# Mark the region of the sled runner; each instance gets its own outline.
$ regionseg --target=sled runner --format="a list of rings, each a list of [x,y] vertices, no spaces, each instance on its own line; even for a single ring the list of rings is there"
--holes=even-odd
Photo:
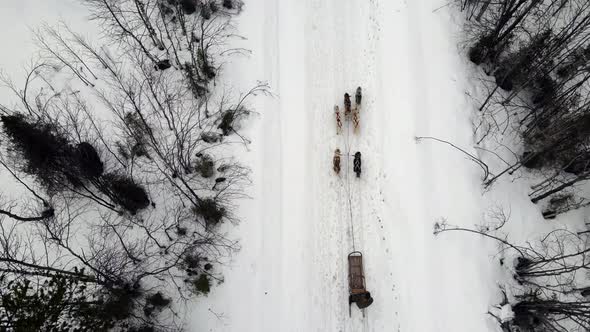
[[[355,302],[359,309],[363,309],[374,303],[370,293],[366,289],[362,258],[362,253],[358,251],[353,251],[348,255],[349,275],[348,277],[349,281],[349,316],[351,316],[351,304]],[[363,315],[364,317],[364,310]]]
[[[337,130],[337,134],[341,134],[342,132],[342,122],[340,112],[338,105],[336,105],[335,104],[334,109],[336,120]]]
[[[340,164],[340,159],[341,154],[340,149],[336,149],[334,153],[333,160],[333,169],[337,175],[338,174],[339,174],[341,169]]]
[[[356,174],[357,178],[360,177],[361,171],[361,154],[360,152],[356,152],[354,155],[353,166],[353,170]]]

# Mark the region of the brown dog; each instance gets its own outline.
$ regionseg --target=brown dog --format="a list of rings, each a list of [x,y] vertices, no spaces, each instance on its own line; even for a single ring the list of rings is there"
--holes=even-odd
[[[350,119],[352,109],[351,105],[352,106],[350,98],[350,94],[346,93],[344,95],[344,111],[345,117],[347,120]]]
[[[336,120],[337,130],[337,134],[341,134],[342,132],[342,123],[340,111],[338,106],[336,105],[335,104],[334,109]]]
[[[354,134],[358,133],[360,122],[359,108],[355,108],[352,112],[352,121],[354,129]]]
[[[333,170],[334,170],[336,174],[339,174],[341,169],[340,164],[341,154],[340,149],[336,149],[334,153],[333,160]]]

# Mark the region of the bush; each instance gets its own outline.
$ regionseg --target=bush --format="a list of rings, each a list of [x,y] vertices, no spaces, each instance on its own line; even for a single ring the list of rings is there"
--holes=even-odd
[[[185,14],[190,15],[196,12],[197,8],[197,1],[199,0],[180,0],[180,4]]]
[[[103,321],[112,322],[110,328],[114,327],[114,322],[126,320],[132,316],[135,309],[136,303],[142,293],[139,283],[132,284],[126,283],[121,286],[116,286],[108,289],[102,300],[102,304],[98,309],[96,313]]]
[[[199,159],[196,161],[195,166],[196,171],[204,178],[209,178],[213,176],[215,168],[214,167],[214,162],[212,159],[209,155],[200,155]]]
[[[201,274],[197,279],[193,281],[193,284],[197,293],[206,295],[210,292],[211,284],[211,283],[207,275],[203,274]]]
[[[82,175],[88,178],[94,178],[98,177],[103,174],[104,170],[103,164],[97,152],[94,147],[90,144],[86,142],[81,142],[83,143],[78,144],[76,150],[81,172]]]
[[[230,134],[233,130],[233,123],[235,119],[235,111],[233,110],[228,110],[224,112],[223,111],[221,123],[219,124],[218,128],[222,130],[224,136],[226,136]]]
[[[212,11],[210,6],[201,6],[200,14],[203,19],[207,20],[211,18],[212,16]]]
[[[75,157],[71,146],[68,140],[64,135],[60,133],[55,125],[38,122],[34,123],[28,122],[23,115],[19,114],[0,117],[6,134],[9,138],[15,150],[21,155],[25,165],[23,171],[36,177],[46,189],[53,191],[58,191],[63,189],[69,178],[75,179],[78,176],[77,163],[73,162]]]
[[[111,198],[126,210],[133,214],[134,214],[139,210],[143,209],[149,206],[150,201],[146,192],[142,187],[134,182],[131,178],[121,175],[110,173],[103,177],[109,190],[111,193]]]
[[[532,99],[533,103],[537,105],[542,107],[551,103],[554,99],[558,89],[557,84],[548,74],[544,74],[534,80],[531,88],[532,94]]]
[[[489,49],[489,40],[483,37],[470,48],[468,52],[468,56],[471,62],[477,65],[479,65],[485,62]]]
[[[523,166],[533,169],[537,169],[541,168],[544,164],[544,161],[542,157],[542,154],[534,152],[529,151],[525,151],[522,156],[521,159]]]
[[[226,214],[225,208],[219,205],[217,201],[213,198],[206,198],[200,200],[197,205],[193,208],[193,212],[197,215],[203,218],[207,226],[211,226],[216,225],[221,222],[221,221]]]
[[[213,1],[209,3],[209,7],[212,13],[215,13],[219,11],[219,8],[217,3]]]
[[[168,306],[170,304],[171,300],[167,298],[164,297],[161,292],[158,292],[151,295],[146,298],[146,303],[144,307],[144,314],[147,316],[151,316],[154,311],[156,310],[160,310],[164,307]]]
[[[191,253],[187,253],[183,258],[184,265],[186,266],[186,270],[189,275],[192,275],[198,269],[201,262],[201,260],[200,256]]]
[[[233,0],[223,0],[222,6],[227,9],[233,9],[234,7],[234,5]]]

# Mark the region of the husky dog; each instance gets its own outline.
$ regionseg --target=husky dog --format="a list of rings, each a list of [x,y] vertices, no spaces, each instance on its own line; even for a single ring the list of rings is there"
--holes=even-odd
[[[345,93],[344,96],[344,111],[345,117],[347,120],[350,119],[351,114],[352,110],[351,100],[350,99],[350,95],[347,93]]]
[[[353,166],[353,170],[356,174],[357,178],[359,178],[361,173],[361,154],[360,152],[356,152],[354,155]]]
[[[362,91],[361,87],[357,87],[355,95],[355,106],[353,110],[352,111],[352,121],[355,133],[358,133],[360,122],[360,113],[362,97]]]
[[[340,149],[336,149],[334,153],[333,160],[333,170],[334,170],[336,174],[339,174],[341,169],[340,165],[341,155]]]
[[[360,122],[359,108],[355,108],[352,112],[352,121],[355,135],[357,133],[358,133]]]
[[[338,105],[335,105],[334,107],[334,111],[336,119],[337,130],[337,134],[341,134],[342,132],[342,122],[340,112]]]

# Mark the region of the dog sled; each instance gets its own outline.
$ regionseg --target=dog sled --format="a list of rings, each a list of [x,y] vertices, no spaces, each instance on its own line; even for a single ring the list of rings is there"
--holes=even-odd
[[[348,278],[349,284],[349,316],[351,316],[351,307],[352,303],[356,303],[357,307],[361,310],[369,306],[373,303],[373,299],[370,293],[366,289],[362,258],[362,253],[358,251],[353,251],[348,256],[348,260],[349,274]],[[364,310],[363,315],[364,317]]]

